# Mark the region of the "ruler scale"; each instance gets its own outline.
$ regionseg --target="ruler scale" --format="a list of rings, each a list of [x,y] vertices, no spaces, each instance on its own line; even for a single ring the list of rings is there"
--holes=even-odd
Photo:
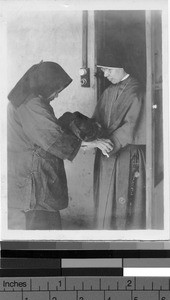
[[[17,249],[7,249],[4,244],[1,253],[0,284],[0,300],[170,300],[170,250],[155,251],[147,250],[142,251],[138,250],[113,250],[107,251],[103,250],[99,251],[89,250],[55,250]],[[154,271],[154,276],[149,274],[149,269]],[[137,275],[136,270],[140,271]]]
[[[169,285],[170,281],[170,277],[93,277],[31,277],[33,278],[25,277],[8,277],[0,279],[0,299],[3,300],[149,300],[170,300],[170,289]]]

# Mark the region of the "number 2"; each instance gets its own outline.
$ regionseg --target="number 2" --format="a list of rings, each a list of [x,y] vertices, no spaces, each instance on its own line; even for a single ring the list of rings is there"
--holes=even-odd
[[[130,280],[127,281],[127,286],[130,287],[132,286],[132,281]]]

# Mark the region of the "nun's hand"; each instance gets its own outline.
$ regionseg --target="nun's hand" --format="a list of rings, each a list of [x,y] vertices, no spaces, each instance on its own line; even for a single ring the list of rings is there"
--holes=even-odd
[[[89,142],[82,141],[81,147],[86,150],[91,149],[97,148],[101,150],[103,154],[104,155],[108,157],[109,157],[109,152],[113,150],[113,143],[108,139],[99,139]]]

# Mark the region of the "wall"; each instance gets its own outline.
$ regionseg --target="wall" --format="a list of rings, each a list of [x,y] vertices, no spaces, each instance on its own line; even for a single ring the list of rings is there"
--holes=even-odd
[[[18,12],[14,15],[10,15],[8,22],[7,46],[8,52],[7,62],[8,76],[8,92],[11,89],[30,66],[43,60],[54,61],[59,63],[71,77],[73,81],[59,96],[59,98],[54,101],[53,106],[55,113],[57,117],[61,116],[65,111],[69,111],[73,112],[77,110],[89,116],[92,115],[95,105],[95,96],[94,67],[94,47],[93,13],[91,12],[89,16],[89,55],[88,62],[91,73],[91,88],[81,88],[80,83],[79,70],[82,65],[82,11],[76,11],[39,12]],[[65,166],[67,174],[70,200],[68,208],[62,211],[63,225],[63,229],[89,229],[92,223],[93,202],[92,195],[92,181],[94,153],[92,152],[84,153],[81,149],[77,156],[73,162],[65,161]]]

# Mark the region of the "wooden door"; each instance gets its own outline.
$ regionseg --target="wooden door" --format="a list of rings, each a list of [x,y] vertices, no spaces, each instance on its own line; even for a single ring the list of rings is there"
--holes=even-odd
[[[125,47],[126,51],[127,59],[128,63],[126,67],[129,72],[137,78],[144,87],[146,82],[146,49],[145,26],[145,11],[109,11],[95,11],[95,43],[96,63],[102,56],[106,48],[111,48],[113,44],[119,42]],[[102,71],[101,73],[99,68],[97,71],[98,98],[103,91],[109,84],[108,80],[103,78]]]

